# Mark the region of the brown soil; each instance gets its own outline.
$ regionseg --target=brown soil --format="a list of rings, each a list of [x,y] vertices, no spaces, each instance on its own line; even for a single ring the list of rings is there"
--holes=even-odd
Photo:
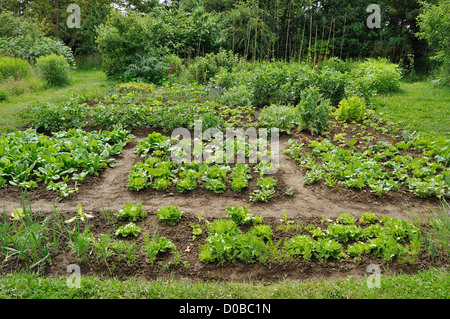
[[[421,200],[408,193],[392,192],[380,198],[371,193],[344,189],[333,190],[321,183],[311,186],[303,185],[304,172],[289,156],[283,153],[289,138],[301,138],[292,136],[281,136],[280,141],[280,162],[281,168],[275,177],[279,179],[277,187],[277,196],[268,203],[249,203],[249,195],[256,187],[256,177],[252,180],[249,189],[241,193],[228,190],[223,194],[215,194],[200,187],[188,194],[180,194],[173,188],[166,191],[147,190],[140,192],[129,191],[126,185],[130,169],[141,159],[134,152],[137,141],[132,142],[123,150],[123,154],[116,157],[116,168],[107,168],[98,177],[88,176],[79,186],[79,190],[68,198],[60,201],[57,194],[45,191],[45,187],[41,186],[29,193],[33,212],[40,212],[43,216],[52,214],[54,208],[74,217],[77,205],[81,204],[86,212],[95,216],[91,222],[93,234],[112,233],[102,213],[103,209],[113,212],[121,208],[127,203],[141,203],[150,214],[144,221],[138,223],[145,230],[137,239],[138,243],[142,244],[143,233],[152,236],[156,227],[160,236],[165,236],[174,241],[182,255],[180,264],[169,271],[161,269],[170,257],[159,257],[154,266],[150,266],[142,255],[134,267],[128,267],[125,262],[114,262],[114,276],[124,280],[129,277],[158,278],[182,278],[190,280],[241,280],[272,281],[287,278],[297,280],[316,277],[335,279],[350,276],[363,277],[369,264],[378,264],[384,272],[399,272],[412,273],[430,266],[439,267],[444,265],[431,262],[425,253],[421,255],[418,262],[412,265],[395,262],[388,263],[372,256],[365,256],[359,264],[351,260],[342,262],[330,260],[323,263],[315,261],[308,263],[301,261],[247,264],[238,262],[221,265],[201,263],[198,258],[198,244],[204,243],[205,233],[194,242],[194,249],[190,252],[185,252],[186,246],[192,243],[192,229],[189,225],[198,223],[197,215],[203,212],[203,217],[207,219],[220,218],[226,216],[226,206],[245,205],[256,215],[264,217],[264,222],[271,225],[275,236],[275,242],[286,237],[292,237],[293,233],[286,233],[276,230],[285,209],[289,219],[305,225],[312,223],[319,225],[322,217],[335,218],[343,213],[352,213],[356,218],[366,212],[407,219],[416,214],[422,214],[431,207],[439,208],[439,203],[436,199]],[[83,275],[100,275],[109,276],[108,270],[102,262],[80,262],[67,247],[61,249],[52,259],[51,264],[42,269],[44,274],[66,276],[67,265],[74,263],[79,264]],[[157,222],[155,212],[161,205],[176,205],[187,213],[182,219],[180,224],[174,227],[164,226]],[[21,207],[21,194],[17,188],[10,186],[0,191],[0,203],[8,213],[16,208]],[[139,139],[147,136],[152,130],[140,129],[133,132]],[[294,187],[294,196],[284,196],[287,187]]]

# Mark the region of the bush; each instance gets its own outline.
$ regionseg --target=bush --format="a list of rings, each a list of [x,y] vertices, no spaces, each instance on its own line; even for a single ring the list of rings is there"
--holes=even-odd
[[[377,59],[369,59],[356,65],[356,68],[351,71],[350,74],[353,78],[360,78],[365,84],[367,90],[373,90],[380,94],[384,94],[398,91],[400,86],[401,72],[398,64],[394,64],[384,58]]]
[[[302,92],[300,104],[297,106],[299,110],[302,124],[303,128],[309,128],[311,134],[320,134],[324,132],[329,126],[328,118],[330,113],[330,104],[329,100],[324,99],[316,88],[310,88]]]
[[[241,86],[232,87],[227,90],[222,94],[221,101],[225,104],[231,106],[250,106],[252,102],[252,98],[251,93],[247,87],[243,85],[239,85]]]
[[[61,41],[62,40],[46,37],[40,37],[36,39],[27,37],[23,38],[0,38],[0,55],[4,55],[23,59],[28,61],[30,64],[34,64],[38,58],[52,54],[63,56],[65,60],[73,69],[76,65],[72,50]]]
[[[319,92],[325,98],[330,100],[332,106],[336,106],[341,101],[345,94],[345,90],[347,83],[348,75],[342,73],[336,70],[327,68],[322,69],[317,77],[317,85]]]
[[[37,59],[36,64],[38,68],[43,74],[48,86],[64,86],[68,84],[70,80],[71,67],[67,62],[64,57],[54,54],[49,55],[41,57]]]
[[[151,12],[144,14],[129,10],[126,15],[118,10],[112,10],[106,22],[97,28],[97,42],[99,51],[103,57],[103,67],[107,75],[115,77],[120,76],[127,70],[128,65],[133,64],[137,54],[145,56],[153,51],[168,47],[168,54],[176,54],[180,56],[193,56],[192,48],[197,48],[200,42],[202,49],[206,54],[217,51],[221,44],[218,19],[212,15],[204,14],[204,7],[198,6],[190,12],[175,10],[168,10],[163,6],[156,6]],[[165,61],[171,69],[173,60],[169,57]],[[202,28],[203,32],[199,32]]]
[[[285,132],[291,134],[292,128],[296,125],[300,125],[301,123],[300,115],[297,108],[293,106],[289,105],[272,105],[263,109],[260,116],[260,120],[259,124],[265,127],[270,130],[272,128],[278,128],[281,132]]]
[[[89,108],[86,105],[80,104],[81,97],[80,100],[72,100],[63,102],[58,104],[54,104],[43,101],[36,101],[30,104],[25,110],[25,114],[30,117],[30,121],[33,128],[38,129],[43,129],[47,131],[54,132],[62,131],[74,128],[83,128],[86,124],[87,118],[90,114]]]
[[[252,104],[255,106],[263,106],[273,104],[279,104],[284,97],[283,93],[283,87],[286,86],[290,76],[289,75],[288,65],[281,63],[264,63],[254,71],[254,75],[251,82],[252,93],[253,99]]]
[[[231,51],[222,50],[216,54],[212,53],[208,54],[204,57],[197,57],[196,60],[191,63],[188,68],[188,75],[191,81],[194,81],[201,84],[207,84],[221,69],[225,69],[231,71],[233,64],[233,60],[237,61],[240,59],[236,56],[233,56]]]
[[[26,78],[30,76],[30,71],[31,67],[29,63],[22,59],[18,58],[4,57],[0,57],[0,79],[4,80],[10,78],[19,79]]]
[[[347,99],[343,99],[339,104],[338,108],[334,114],[338,120],[343,121],[360,121],[364,119],[366,111],[366,106],[365,101],[361,98],[357,96],[352,96]]]
[[[135,55],[130,64],[127,65],[123,76],[125,80],[128,80],[142,82],[150,82],[156,84],[162,84],[166,80],[168,71],[170,66],[166,61],[163,56],[163,50],[153,50],[143,54],[139,54]]]

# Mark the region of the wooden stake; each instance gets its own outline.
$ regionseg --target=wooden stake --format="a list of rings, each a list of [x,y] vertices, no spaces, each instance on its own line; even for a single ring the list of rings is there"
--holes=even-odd
[[[306,19],[305,17],[303,28],[302,37],[300,47],[299,54],[298,63],[300,63],[302,54],[302,50],[304,38],[305,29],[306,25]]]
[[[344,19],[344,24],[343,33],[341,45],[340,54],[340,59],[342,59],[342,55],[344,40],[345,33],[346,27],[346,17],[347,13],[346,12]]]

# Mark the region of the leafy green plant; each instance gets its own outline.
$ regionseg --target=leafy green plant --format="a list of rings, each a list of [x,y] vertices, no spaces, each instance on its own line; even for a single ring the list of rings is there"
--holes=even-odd
[[[364,242],[361,242],[359,241],[348,246],[347,250],[347,254],[351,257],[355,257],[353,258],[357,261],[360,261],[361,259],[361,255],[364,254],[370,253],[371,248],[369,244]]]
[[[107,267],[109,271],[110,275],[112,275],[112,270],[108,261],[108,259],[116,254],[114,250],[112,248],[113,241],[110,235],[108,234],[101,234],[98,239],[98,241],[94,240],[91,244],[93,248],[93,254],[96,259],[101,260],[104,262]]]
[[[91,243],[93,242],[94,238],[92,232],[88,229],[90,228],[86,226],[82,233],[78,233],[74,235],[72,239],[69,241],[68,246],[75,252],[77,257],[86,262],[88,259],[89,253],[91,250]]]
[[[301,93],[301,99],[299,104],[297,107],[300,113],[302,128],[308,128],[312,134],[322,134],[325,130],[329,128],[329,124],[328,119],[331,111],[330,106],[329,100],[324,100],[319,91],[315,88],[309,88]]]
[[[316,246],[314,252],[315,257],[322,261],[327,259],[332,258],[340,260],[346,258],[347,256],[343,250],[343,246],[337,241],[332,239],[324,238],[318,238]]]
[[[133,267],[138,257],[137,251],[138,249],[137,242],[129,243],[131,242],[121,241],[115,241],[112,243],[112,247],[115,251],[117,255],[119,263],[123,258],[126,262],[128,266]]]
[[[218,194],[225,192],[226,188],[226,186],[224,182],[222,180],[218,179],[208,179],[203,185],[205,189],[213,191]]]
[[[296,126],[300,125],[301,123],[300,115],[297,108],[291,105],[272,105],[263,109],[260,115],[259,125],[265,127],[269,130],[273,128],[276,128],[280,130],[280,132],[285,132],[291,134],[292,129]]]
[[[364,119],[366,115],[366,105],[365,101],[361,98],[357,96],[351,96],[353,97],[346,98],[340,101],[337,109],[333,114],[338,120],[343,121],[354,121],[358,122]]]
[[[6,90],[2,88],[0,88],[0,103],[4,101],[8,101],[9,97],[9,92]]]
[[[232,220],[238,225],[249,225],[253,223],[255,219],[255,216],[250,211],[247,206],[243,205],[245,206],[233,206],[235,207],[228,206],[226,209],[227,213],[228,211],[227,218]]]
[[[19,58],[7,57],[0,57],[0,78],[2,81],[9,78],[20,79],[24,78],[29,77],[31,68],[30,64],[25,60]]]
[[[150,134],[144,139],[139,142],[136,148],[136,153],[142,155],[140,156],[145,156],[146,154],[150,152],[162,150],[167,151],[171,144],[171,140],[168,137],[156,132]]]
[[[199,236],[203,233],[203,231],[200,225],[198,224],[191,224],[190,226],[192,227],[192,231],[193,235],[192,240],[193,241]]]
[[[185,174],[181,175],[180,174],[181,178],[177,180],[176,184],[176,188],[178,192],[183,193],[193,190],[197,188],[198,172],[188,171]]]
[[[278,181],[272,177],[265,177],[261,176],[257,181],[257,185],[258,189],[257,189],[250,194],[250,201],[253,202],[257,202],[261,201],[263,202],[267,202],[271,199],[272,199],[275,194],[275,187]]]
[[[353,224],[355,223],[357,219],[351,214],[347,213],[348,214],[342,214],[337,217],[336,222],[340,223],[341,224]]]
[[[38,69],[42,72],[49,86],[63,86],[67,85],[70,81],[71,67],[63,56],[59,56],[55,54],[51,54],[51,55],[39,57],[36,61],[36,65]]]
[[[147,256],[147,260],[152,266],[156,259],[158,254],[163,253],[170,251],[173,255],[172,259],[169,261],[168,266],[178,263],[180,255],[176,246],[172,241],[163,236],[160,237],[157,232],[156,229],[151,241],[148,235],[144,235],[142,248]]]
[[[133,222],[135,222],[143,219],[147,216],[147,212],[143,209],[142,204],[136,204],[128,203],[124,205],[124,207],[116,212],[117,216],[120,220],[127,220]]]
[[[335,223],[328,225],[326,229],[327,238],[333,239],[338,241],[341,242],[346,242],[350,240],[358,240],[364,236],[364,233],[361,227],[354,225],[348,225],[334,224]]]
[[[248,233],[263,239],[269,242],[271,242],[273,239],[273,233],[272,229],[270,225],[265,225],[262,224],[258,225],[254,225],[248,232]]]
[[[269,247],[265,242],[263,232],[251,231],[247,233],[243,233],[232,219],[217,219],[208,224],[208,236],[205,241],[205,244],[199,246],[200,249],[199,258],[202,262],[207,263],[216,261],[223,263],[228,261],[241,260],[248,263],[252,263],[258,260],[262,261],[266,260],[269,254]],[[268,235],[267,229],[264,234]]]
[[[372,224],[378,221],[378,217],[373,213],[363,213],[359,221],[364,224]]]
[[[311,236],[305,235],[298,235],[294,237],[286,240],[285,241],[283,248],[286,253],[290,256],[297,256],[302,258],[306,261],[310,261],[313,256],[316,244],[316,242]]]
[[[136,237],[142,232],[142,228],[136,225],[135,223],[131,222],[127,224],[119,227],[118,228],[115,232],[115,235],[118,236],[127,237],[131,235],[132,235],[135,237]]]
[[[180,211],[179,207],[174,205],[170,205],[168,206],[163,206],[158,209],[156,213],[158,218],[158,221],[166,225],[174,226],[179,222],[181,218],[185,213],[182,211]]]

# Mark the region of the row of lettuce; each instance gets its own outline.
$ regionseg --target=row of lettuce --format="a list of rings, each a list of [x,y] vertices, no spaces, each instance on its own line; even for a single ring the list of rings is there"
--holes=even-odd
[[[325,262],[331,260],[360,262],[364,256],[374,256],[386,262],[418,263],[423,247],[433,257],[447,253],[441,242],[432,236],[428,230],[409,221],[385,216],[379,217],[372,213],[365,213],[359,218],[347,213],[339,215],[335,220],[323,218],[321,222],[310,224],[299,223],[287,218],[287,213],[283,210],[283,219],[274,224],[265,223],[263,218],[255,215],[245,206],[228,206],[224,217],[209,221],[199,214],[195,222],[186,227],[179,225],[186,214],[177,205],[161,206],[154,215],[159,220],[152,237],[144,229],[144,225],[150,216],[141,204],[127,203],[123,208],[114,212],[104,211],[103,217],[110,231],[95,232],[91,221],[94,216],[84,212],[83,207],[78,205],[76,215],[62,214],[55,210],[53,216],[45,218],[43,222],[24,205],[24,209],[17,209],[10,215],[5,212],[0,224],[0,253],[4,265],[26,266],[32,268],[44,267],[61,252],[66,252],[68,247],[71,253],[85,263],[101,262],[113,276],[115,266],[122,262],[133,268],[142,257],[149,264],[153,266],[155,262],[167,269],[179,266],[189,267],[188,254],[198,253],[199,260],[203,263],[224,263],[240,261],[247,263],[270,263],[289,262],[297,259],[307,262]],[[166,237],[167,228],[178,227],[190,240],[179,242]]]

